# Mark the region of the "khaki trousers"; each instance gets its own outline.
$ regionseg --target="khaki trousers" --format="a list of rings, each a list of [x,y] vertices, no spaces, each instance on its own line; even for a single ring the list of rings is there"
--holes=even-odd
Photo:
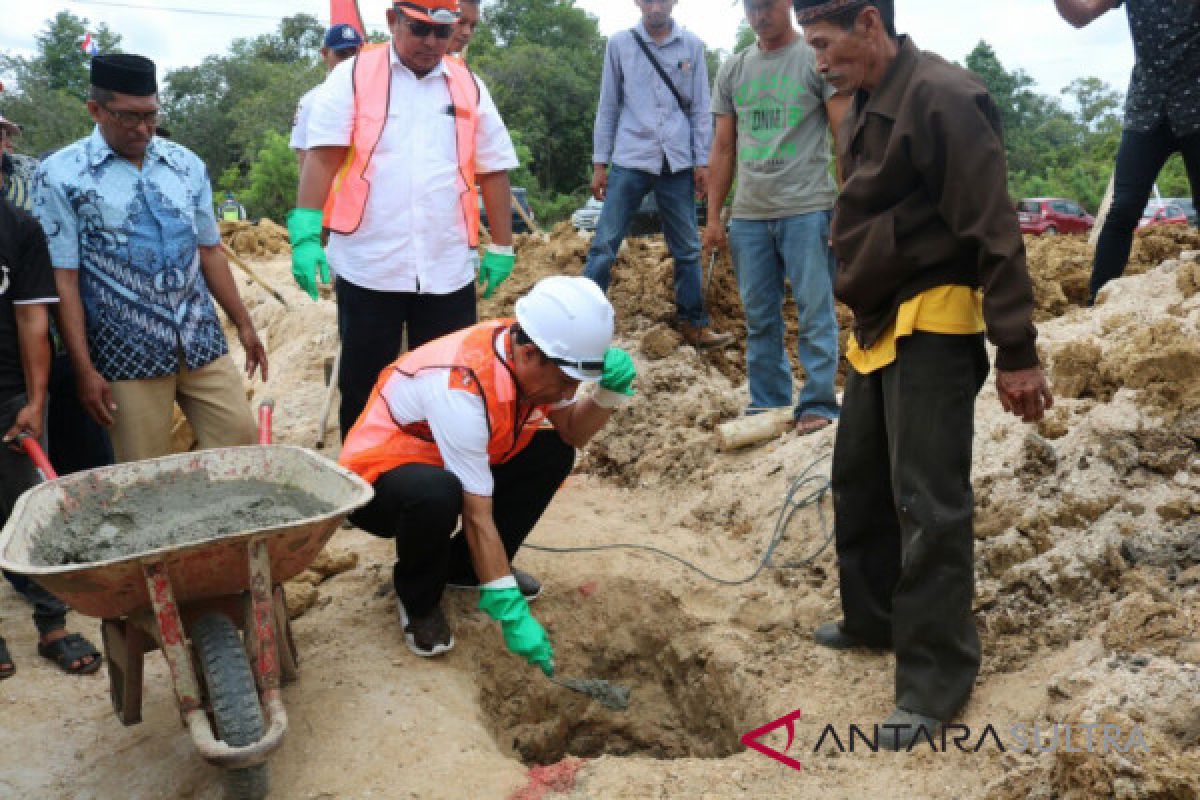
[[[116,408],[114,425],[109,430],[117,463],[170,455],[172,442],[173,405],[177,402],[197,435],[197,448],[203,449],[254,444],[257,438],[255,421],[246,396],[242,375],[228,354],[202,367],[192,370],[181,364],[180,373],[160,378],[112,382],[111,388]]]

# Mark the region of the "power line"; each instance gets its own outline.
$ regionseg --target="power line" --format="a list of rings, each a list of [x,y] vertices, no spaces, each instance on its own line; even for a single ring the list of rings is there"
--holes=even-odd
[[[278,15],[252,14],[241,12],[231,12],[194,8],[153,6],[122,2],[115,0],[66,0],[66,2],[79,5],[105,7],[164,12],[191,15],[262,20],[267,21],[277,21],[284,18]],[[383,29],[382,25],[368,25],[367,28]]]
[[[248,19],[271,20],[277,20],[281,18],[276,16],[196,9],[151,6],[120,2],[116,2],[112,0],[65,0],[70,4],[109,7],[142,10],[210,16],[232,17]]]

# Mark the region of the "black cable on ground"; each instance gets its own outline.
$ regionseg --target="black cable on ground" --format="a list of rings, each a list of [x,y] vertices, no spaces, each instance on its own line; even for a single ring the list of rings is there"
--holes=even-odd
[[[798,569],[811,565],[825,550],[833,539],[833,528],[827,525],[821,502],[831,489],[830,480],[820,475],[810,474],[817,465],[830,457],[825,455],[811,462],[791,484],[786,495],[773,532],[763,555],[753,572],[749,576],[739,579],[727,579],[712,575],[690,561],[657,547],[649,545],[625,543],[572,547],[554,547],[525,543],[524,548],[544,552],[561,554],[595,552],[614,550],[640,550],[667,558],[699,574],[708,580],[723,586],[740,586],[752,582],[768,567],[779,569]],[[789,523],[796,512],[811,505],[816,507],[821,528],[827,531],[824,541],[814,553],[798,561],[781,564],[771,564],[772,556],[784,537]],[[794,498],[804,487],[814,486],[799,502]]]

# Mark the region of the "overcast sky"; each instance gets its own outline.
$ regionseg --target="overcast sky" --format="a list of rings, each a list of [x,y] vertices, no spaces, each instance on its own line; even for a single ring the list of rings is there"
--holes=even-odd
[[[1022,68],[1034,77],[1041,91],[1054,94],[1076,77],[1095,75],[1125,92],[1133,59],[1126,18],[1122,11],[1111,12],[1081,32],[1073,29],[1057,16],[1052,0],[898,0],[898,29],[911,34],[919,46],[960,62],[981,38],[991,43],[1008,69]],[[103,22],[122,36],[125,50],[149,55],[164,69],[196,64],[206,55],[223,53],[234,38],[251,36],[274,30],[281,14],[310,13],[326,20],[329,0],[29,0],[0,0],[0,51],[32,53],[34,36],[56,12],[66,9],[95,23]],[[740,2],[733,4],[728,0],[679,0],[675,18],[713,47],[731,50],[742,14]],[[598,17],[603,34],[634,25],[639,15],[633,0],[577,0],[577,5]],[[382,28],[382,19],[389,0],[358,0],[369,27]],[[179,9],[194,9],[204,14],[184,13]]]

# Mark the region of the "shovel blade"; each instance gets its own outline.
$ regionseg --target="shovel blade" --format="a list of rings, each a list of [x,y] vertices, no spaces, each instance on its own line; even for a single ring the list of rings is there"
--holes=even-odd
[[[587,696],[597,701],[606,708],[615,711],[626,711],[629,706],[631,692],[630,688],[601,679],[551,678],[553,682],[563,687]]]

